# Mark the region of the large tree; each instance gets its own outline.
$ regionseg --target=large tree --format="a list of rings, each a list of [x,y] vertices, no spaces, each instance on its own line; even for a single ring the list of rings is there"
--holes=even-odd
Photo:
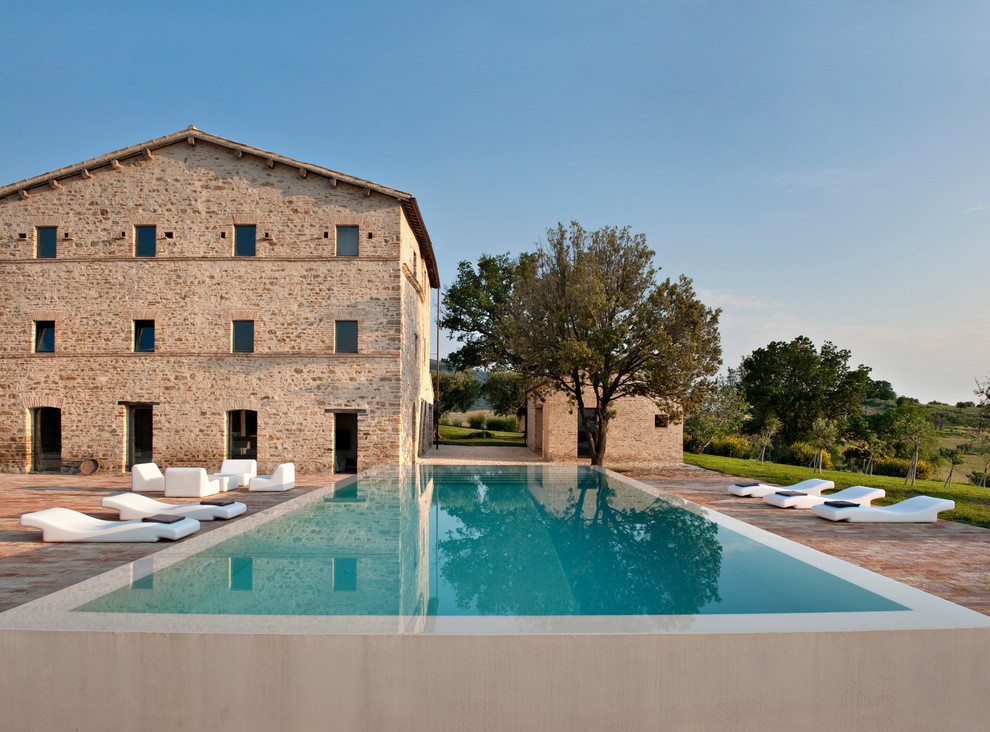
[[[487,368],[502,360],[497,331],[499,321],[511,304],[512,292],[520,270],[531,261],[532,255],[525,254],[516,259],[505,254],[496,256],[482,255],[476,267],[466,260],[458,264],[458,276],[444,296],[440,323],[462,346],[446,358],[454,369]]]
[[[653,251],[647,246],[644,234],[632,235],[628,228],[606,227],[589,233],[574,221],[568,228],[561,224],[547,231],[547,242],[531,257],[521,258],[509,306],[499,312],[492,338],[488,339],[490,361],[505,365],[543,388],[562,391],[572,399],[581,415],[585,409],[593,410],[595,430],[589,441],[593,464],[603,463],[614,401],[640,395],[663,405],[672,419],[680,419],[682,408],[695,408],[712,388],[721,353],[717,326],[719,311],[705,307],[695,296],[689,279],[656,281]]]
[[[869,384],[869,368],[861,365],[854,370],[847,366],[851,353],[826,341],[818,351],[809,337],[799,336],[789,343],[775,341],[744,358],[740,367],[741,383],[752,409],[751,429],[759,431],[770,416],[781,420],[781,436],[789,443],[807,435],[818,418],[833,420],[844,419],[859,410]]]

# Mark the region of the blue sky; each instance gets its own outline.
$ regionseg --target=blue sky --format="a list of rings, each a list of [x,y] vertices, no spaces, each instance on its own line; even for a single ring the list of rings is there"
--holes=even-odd
[[[418,199],[437,252],[442,281],[449,284],[459,260],[530,249],[556,221],[578,220],[587,228],[621,224],[646,234],[664,276],[689,275],[706,304],[720,307],[725,364],[733,367],[754,348],[802,334],[852,350],[852,365],[865,364],[902,394],[952,403],[973,398],[974,379],[990,376],[990,4],[978,0],[933,2],[770,0],[407,2],[177,2],[158,4],[95,2],[1,3],[5,69],[0,81],[1,185],[194,125],[211,133],[411,192]]]

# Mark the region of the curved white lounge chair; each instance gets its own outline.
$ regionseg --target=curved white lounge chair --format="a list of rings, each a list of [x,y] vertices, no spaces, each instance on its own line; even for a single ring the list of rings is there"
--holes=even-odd
[[[143,495],[132,493],[126,493],[102,498],[103,507],[117,510],[122,520],[137,519],[157,514],[177,515],[195,519],[199,521],[210,521],[216,519],[230,519],[246,512],[246,504],[228,499],[215,499],[208,501],[180,505],[165,503]]]
[[[223,461],[219,472],[214,474],[210,474],[208,478],[212,479],[225,476],[230,478],[230,483],[227,490],[235,490],[239,487],[248,487],[250,478],[257,476],[257,461],[253,459],[228,459]]]
[[[271,476],[259,476],[249,479],[249,491],[284,491],[293,488],[295,484],[295,480],[294,463],[285,463],[277,466]]]
[[[734,484],[729,487],[728,492],[736,496],[762,498],[768,494],[783,490],[799,491],[811,495],[820,495],[822,490],[834,488],[834,481],[820,479],[807,479],[791,486],[783,487],[770,485],[758,482]]]
[[[227,480],[218,478],[210,479],[204,468],[167,468],[165,472],[165,497],[200,497],[220,493],[226,485]]]
[[[825,496],[815,495],[787,490],[781,490],[763,496],[763,503],[780,508],[809,509],[814,506],[822,504],[828,501],[845,501],[857,503],[862,506],[870,506],[871,501],[885,496],[885,490],[881,489],[862,486],[853,486]]]
[[[954,509],[955,501],[927,496],[915,496],[892,505],[881,507],[831,506],[824,504],[812,507],[811,511],[814,515],[834,521],[867,522],[937,522],[937,513]]]
[[[131,490],[137,492],[165,492],[165,478],[158,466],[154,463],[142,463],[131,466]]]
[[[152,542],[161,539],[176,540],[192,534],[200,528],[200,522],[194,519],[182,517],[173,523],[163,523],[142,519],[127,521],[108,521],[95,518],[71,509],[57,507],[21,515],[21,525],[41,529],[43,541],[48,542]],[[171,520],[177,517],[163,517]]]

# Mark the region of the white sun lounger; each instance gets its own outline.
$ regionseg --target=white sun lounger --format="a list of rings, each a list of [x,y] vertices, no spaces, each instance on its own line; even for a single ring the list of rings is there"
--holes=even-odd
[[[217,503],[231,500],[219,498],[206,502],[182,504],[178,505],[162,502],[144,495],[132,493],[125,493],[102,498],[102,506],[119,511],[121,520],[137,519],[157,514],[180,515],[200,521],[210,521],[216,519],[229,519],[244,513],[247,507],[243,502],[231,501],[226,505],[217,505]]]
[[[844,501],[857,503],[862,506],[870,506],[871,501],[885,496],[885,490],[881,489],[862,486],[853,486],[828,495],[812,495],[802,492],[794,495],[794,491],[782,489],[776,492],[768,494],[763,497],[763,502],[774,507],[783,508],[809,509],[814,506],[830,501]]]
[[[249,482],[249,491],[283,491],[291,489],[295,486],[295,480],[294,463],[285,463],[277,466],[271,476],[259,476],[251,478]]]
[[[728,492],[736,496],[761,498],[770,493],[782,490],[788,490],[799,491],[811,495],[820,495],[822,490],[834,488],[834,481],[820,479],[807,479],[791,486],[783,487],[756,482],[735,484],[729,487]]]
[[[867,522],[937,522],[937,513],[954,509],[955,501],[927,496],[915,496],[892,505],[881,507],[837,507],[824,504],[812,507],[811,511],[814,515],[834,521]]]
[[[173,523],[159,523],[141,519],[128,521],[108,521],[95,518],[71,509],[57,507],[21,515],[21,525],[41,529],[43,541],[48,542],[153,542],[163,538],[173,540],[182,538],[200,529],[200,521],[184,517]]]

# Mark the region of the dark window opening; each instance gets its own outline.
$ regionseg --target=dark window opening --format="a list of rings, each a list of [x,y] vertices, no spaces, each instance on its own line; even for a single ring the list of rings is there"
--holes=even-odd
[[[56,471],[62,468],[61,444],[61,410],[57,408],[43,407],[32,410],[32,471]]]
[[[57,248],[57,227],[36,227],[37,244],[36,255],[37,258],[56,258]]]
[[[127,464],[128,471],[135,464],[153,462],[153,406],[128,406],[127,411],[128,445]]]
[[[357,226],[338,226],[336,229],[336,252],[337,256],[358,256],[359,252],[359,230]]]
[[[358,325],[357,321],[336,321],[335,326],[335,353],[358,353]]]
[[[254,321],[248,320],[236,320],[232,322],[231,350],[235,353],[250,353],[254,352]]]
[[[157,235],[156,226],[135,226],[135,257],[156,257],[156,241]]]
[[[235,410],[227,412],[228,430],[227,453],[227,459],[257,459],[257,412],[252,410]]]
[[[234,228],[234,256],[255,256],[256,252],[256,226],[252,225],[236,225]]]
[[[35,321],[35,328],[34,351],[37,353],[43,353],[54,352],[55,338],[55,325],[54,321]]]
[[[667,419],[665,415],[655,415],[655,428],[664,428],[668,427],[668,423]]]
[[[135,352],[153,352],[155,349],[155,320],[134,320],[134,343],[133,347]]]

